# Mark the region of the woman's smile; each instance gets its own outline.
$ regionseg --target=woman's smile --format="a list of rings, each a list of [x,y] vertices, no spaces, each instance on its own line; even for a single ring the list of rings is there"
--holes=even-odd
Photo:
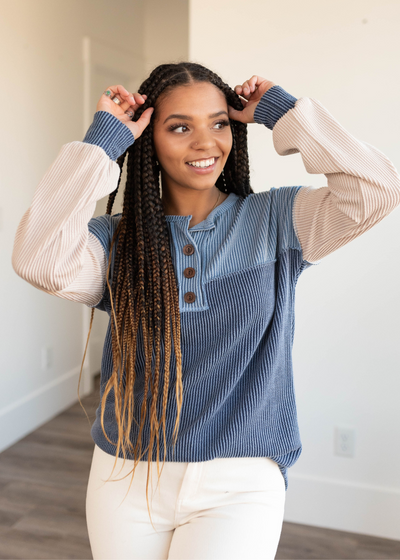
[[[218,157],[212,157],[210,158],[206,158],[199,160],[194,160],[186,163],[192,171],[199,174],[203,174],[212,173],[216,168]]]
[[[166,190],[176,203],[186,189],[200,189],[209,191],[204,199],[205,210],[209,205],[211,189],[216,189],[215,184],[224,167],[232,147],[233,141],[226,98],[219,88],[209,83],[200,82],[178,87],[160,100],[155,110],[153,129],[154,146],[161,169],[162,186],[163,194]]]
[[[155,153],[160,165],[161,177],[162,202],[165,215],[192,215],[190,227],[204,220],[217,203],[221,204],[228,195],[224,193],[222,197],[216,184],[224,168],[233,144],[232,132],[228,114],[228,105],[225,96],[219,88],[208,82],[196,82],[183,86],[178,86],[161,98],[155,106],[153,126],[153,138]]]

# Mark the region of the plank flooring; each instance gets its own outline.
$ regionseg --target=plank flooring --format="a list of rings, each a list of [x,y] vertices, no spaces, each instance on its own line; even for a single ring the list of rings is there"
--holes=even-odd
[[[94,444],[90,434],[90,426],[82,408],[78,402],[0,454],[0,560],[21,559],[25,560],[44,559],[59,560],[68,559],[91,560],[92,556],[86,527],[85,508],[86,490]],[[357,534],[284,522],[280,542],[276,556],[276,560],[326,559],[339,560],[372,559],[400,559],[400,542]],[[99,376],[97,376],[94,393],[82,400],[91,422],[93,422],[99,398]]]

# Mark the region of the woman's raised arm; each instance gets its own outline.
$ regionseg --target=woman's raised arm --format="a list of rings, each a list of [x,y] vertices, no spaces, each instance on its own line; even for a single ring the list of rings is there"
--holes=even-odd
[[[259,76],[254,76],[242,85],[236,86],[235,91],[244,97],[242,112],[230,109],[230,117],[245,122],[256,122],[264,125],[273,131],[274,147],[279,155],[288,155],[300,152],[306,169],[311,174],[325,174],[328,186],[318,188],[304,187],[299,190],[294,202],[293,221],[303,252],[303,258],[309,262],[316,262],[357,237],[379,222],[400,204],[400,176],[391,161],[377,149],[355,138],[341,126],[323,105],[315,99],[305,97],[297,99],[278,86]]]
[[[120,170],[118,165],[98,146],[76,141],[63,145],[59,154],[40,182],[35,191],[32,203],[21,219],[15,237],[12,258],[12,266],[17,274],[35,287],[56,296],[92,305],[100,299],[104,288],[106,261],[105,251],[95,236],[89,233],[88,224],[94,213],[97,201],[109,194],[116,188]]]
[[[120,172],[116,159],[134,142],[133,128],[138,136],[148,123],[153,109],[145,110],[136,123],[124,123],[128,118],[122,109],[138,107],[145,100],[137,93],[131,102],[128,92],[124,94],[122,86],[113,86],[115,94],[127,99],[119,106],[105,95],[100,99],[96,113],[83,142],[76,141],[63,145],[57,157],[36,188],[32,203],[21,219],[15,237],[12,258],[12,266],[17,274],[36,288],[56,296],[94,306],[101,298],[104,290],[108,257],[98,238],[89,231],[88,224],[94,213],[97,201],[108,195],[116,189]]]
[[[327,186],[318,188],[304,187],[300,189],[294,202],[294,224],[303,252],[303,258],[309,262],[316,262],[362,234],[378,223],[400,204],[400,177],[392,162],[381,152],[372,146],[355,138],[341,126],[331,114],[317,100],[310,98],[301,98],[296,101],[294,108],[286,113],[275,125],[273,131],[273,140],[276,151],[281,155],[285,155],[300,152],[306,169],[310,173],[324,173],[327,179]]]

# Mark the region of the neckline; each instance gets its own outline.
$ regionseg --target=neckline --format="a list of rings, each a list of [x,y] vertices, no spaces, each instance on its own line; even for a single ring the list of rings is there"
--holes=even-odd
[[[188,226],[193,215],[189,215],[185,216],[181,215],[165,215],[165,219],[169,222],[179,222],[183,223],[187,222],[187,229],[190,231],[200,230],[204,229],[208,229],[213,226],[215,221],[218,216],[229,209],[236,201],[239,197],[236,193],[231,192],[225,200],[220,204],[213,209],[203,221],[189,228]]]

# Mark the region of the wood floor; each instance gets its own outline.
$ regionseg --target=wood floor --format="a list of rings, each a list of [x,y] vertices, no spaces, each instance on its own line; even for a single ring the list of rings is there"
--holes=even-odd
[[[92,560],[86,525],[85,512],[86,490],[94,444],[91,438],[89,424],[79,402],[0,454],[0,559],[49,559],[54,560],[69,559]],[[384,539],[284,522],[276,559],[292,560],[303,559],[374,559],[400,559],[400,541]],[[82,400],[92,423],[99,398],[99,378],[98,376],[94,393]]]

